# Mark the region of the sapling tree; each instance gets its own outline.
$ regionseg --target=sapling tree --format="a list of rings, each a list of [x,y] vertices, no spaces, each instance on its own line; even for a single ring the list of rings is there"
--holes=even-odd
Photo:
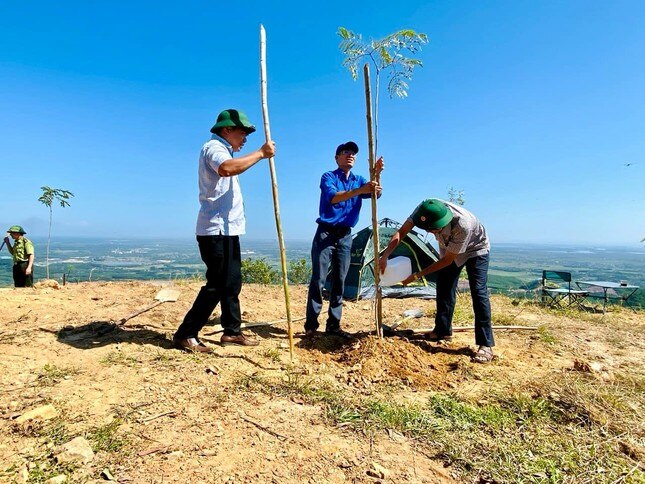
[[[374,92],[375,91],[373,108],[374,116],[374,139],[375,151],[378,146],[378,113],[380,93],[380,76],[383,71],[388,75],[388,81],[387,90],[390,98],[396,97],[401,98],[407,97],[409,86],[415,66],[422,67],[422,60],[405,56],[406,53],[415,54],[421,50],[421,46],[429,41],[427,35],[410,29],[400,30],[379,40],[364,41],[361,35],[340,26],[337,34],[341,37],[340,50],[346,56],[342,64],[350,71],[354,80],[358,79],[359,64],[364,61],[371,63],[375,70]]]
[[[56,200],[62,208],[70,206],[69,199],[74,196],[71,191],[55,188],[53,188],[46,186],[41,187],[42,193],[38,200],[49,208],[49,225],[47,245],[46,256],[46,277],[49,278],[49,257],[53,211],[52,206]]]
[[[454,187],[450,187],[448,190],[449,200],[450,202],[455,203],[461,206],[464,206],[465,204],[464,190],[460,189],[455,189]]]
[[[365,62],[363,69],[365,85],[368,132],[370,180],[380,182],[379,177],[375,172],[375,154],[378,148],[378,113],[380,93],[380,73],[386,73],[389,79],[387,88],[390,98],[395,97],[403,98],[407,97],[409,85],[415,67],[422,66],[421,60],[413,57],[406,57],[406,54],[415,54],[419,52],[422,45],[428,42],[427,35],[408,29],[398,31],[379,40],[364,41],[362,36],[340,26],[337,34],[341,37],[340,50],[345,56],[343,66],[347,67],[354,80],[358,79],[359,64]],[[380,275],[377,268],[374,275],[376,284],[375,313],[377,335],[381,335],[382,308],[381,306]],[[378,258],[379,250],[379,234],[376,195],[372,195],[372,221],[374,253]],[[369,64],[375,68],[374,94],[372,101],[372,84],[369,73]]]

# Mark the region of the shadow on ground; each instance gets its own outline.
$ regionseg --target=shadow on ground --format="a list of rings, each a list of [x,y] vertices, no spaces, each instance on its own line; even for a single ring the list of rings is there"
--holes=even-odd
[[[166,338],[165,334],[147,329],[136,329],[131,326],[127,328],[122,327],[112,321],[94,321],[78,326],[65,326],[58,331],[54,331],[43,328],[40,330],[56,334],[57,340],[60,342],[79,349],[91,349],[124,342],[139,344],[153,344],[162,348],[169,349],[173,347],[172,342]]]

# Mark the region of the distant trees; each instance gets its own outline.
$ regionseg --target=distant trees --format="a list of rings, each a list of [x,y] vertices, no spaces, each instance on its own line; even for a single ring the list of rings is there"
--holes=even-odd
[[[42,195],[37,199],[39,201],[49,208],[49,225],[47,245],[46,256],[46,277],[49,278],[49,257],[53,211],[52,206],[55,201],[59,202],[61,207],[71,206],[68,200],[72,197],[74,197],[73,193],[67,190],[56,188],[52,188],[48,186],[41,187]]]

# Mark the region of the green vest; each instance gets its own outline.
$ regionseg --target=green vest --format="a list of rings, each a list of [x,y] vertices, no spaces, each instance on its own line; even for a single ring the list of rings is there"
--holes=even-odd
[[[12,252],[13,261],[15,265],[15,263],[28,261],[29,255],[34,254],[34,248],[32,242],[23,236],[16,240],[13,247]]]

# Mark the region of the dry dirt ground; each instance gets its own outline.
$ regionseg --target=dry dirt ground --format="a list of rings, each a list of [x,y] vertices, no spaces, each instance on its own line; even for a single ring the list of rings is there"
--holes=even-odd
[[[503,296],[493,296],[494,324],[537,326],[559,335],[561,343],[555,352],[542,331],[496,331],[496,358],[490,365],[476,365],[469,360],[474,343],[473,331],[457,333],[451,344],[438,344],[395,336],[379,341],[371,332],[373,310],[370,301],[347,302],[344,309],[343,328],[358,335],[357,341],[347,344],[322,336],[307,342],[296,335],[292,362],[285,322],[246,330],[261,341],[258,348],[220,347],[219,334],[207,325],[201,339],[216,349],[213,355],[195,355],[173,349],[170,337],[197,294],[199,283],[180,283],[173,286],[180,291],[178,301],[165,303],[115,328],[114,322],[151,303],[161,286],[142,282],[72,284],[60,288],[0,289],[0,482],[44,481],[51,476],[55,447],[76,436],[88,436],[97,451],[92,461],[67,470],[70,482],[113,479],[120,482],[461,482],[461,475],[440,460],[435,449],[395,432],[362,433],[330,422],[321,406],[293,396],[254,391],[244,382],[274,378],[324,381],[348,394],[377,395],[402,401],[422,402],[438,392],[450,392],[471,400],[485,399],[489,391],[520,386],[586,364],[610,375],[613,368],[629,367],[642,376],[645,315],[619,310],[620,330],[609,335],[607,319],[597,313],[581,321],[531,305],[518,304]],[[268,322],[285,318],[282,286],[244,285],[241,296],[244,322]],[[384,308],[385,323],[400,320],[405,309],[420,308],[426,316],[404,322],[403,327],[431,327],[435,302],[413,299],[385,300]],[[54,406],[57,415],[50,421],[18,425],[18,416],[48,403]],[[303,317],[306,287],[294,285],[291,289],[292,318]],[[456,325],[471,326],[468,296],[460,296]],[[294,332],[302,331],[302,321],[295,321]]]

